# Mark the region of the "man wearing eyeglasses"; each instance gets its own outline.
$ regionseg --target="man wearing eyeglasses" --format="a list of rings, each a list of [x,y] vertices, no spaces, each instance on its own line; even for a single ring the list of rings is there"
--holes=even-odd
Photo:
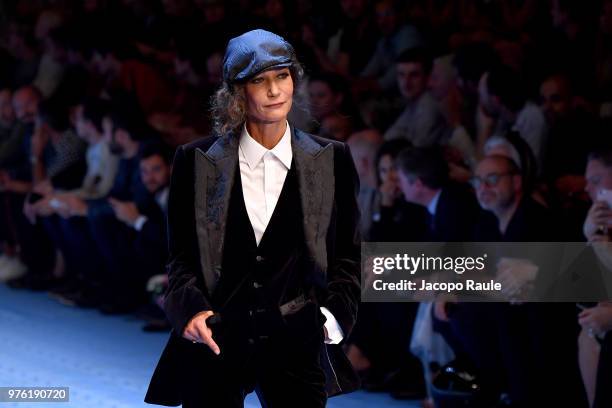
[[[549,222],[550,217],[546,209],[524,192],[521,174],[517,165],[512,159],[499,155],[485,157],[478,165],[471,183],[475,190],[478,201],[482,208],[494,214],[497,222],[497,228],[492,228],[492,225],[480,225],[476,232],[477,240],[484,241],[544,241],[552,239],[549,228],[540,228],[543,222]],[[531,221],[537,221],[535,224]]]
[[[579,314],[578,321],[581,327],[581,332],[578,338],[582,365],[586,367],[583,371],[583,380],[593,407],[603,407],[612,405],[612,391],[608,386],[612,377],[612,304],[608,302],[601,302],[592,307],[588,307]],[[587,240],[592,243],[598,242],[603,244],[594,245],[594,249],[598,257],[607,268],[612,267],[612,252],[609,245],[612,220],[612,212],[608,199],[608,193],[612,188],[612,149],[602,149],[592,152],[588,155],[585,175],[586,183],[585,190],[593,202],[584,223],[583,232]],[[605,280],[610,291],[610,278]],[[589,358],[599,362],[594,363]]]
[[[483,389],[507,393],[512,403],[518,406],[555,406],[559,398],[565,398],[571,406],[581,406],[583,396],[580,388],[579,371],[574,357],[576,352],[573,317],[574,312],[572,303],[539,304],[529,303],[516,304],[500,303],[474,304],[462,303],[455,307],[450,320],[454,333],[462,340],[462,344],[480,371]],[[482,159],[478,164],[471,182],[480,206],[494,217],[481,217],[475,228],[473,240],[483,242],[548,242],[562,240],[561,224],[546,207],[534,200],[524,184],[519,166],[511,159],[501,155],[491,155]],[[517,293],[536,279],[537,269],[530,268],[533,264],[510,258],[502,258],[497,266],[496,280],[502,283],[502,287],[515,288]],[[554,365],[561,365],[565,368],[563,374],[553,373],[548,368]],[[564,389],[563,397],[559,396],[554,389]]]

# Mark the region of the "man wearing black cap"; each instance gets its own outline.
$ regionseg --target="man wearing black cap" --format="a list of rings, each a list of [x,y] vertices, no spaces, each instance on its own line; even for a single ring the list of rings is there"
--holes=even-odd
[[[347,145],[304,133],[288,124],[287,116],[298,95],[296,91],[303,73],[292,46],[279,36],[263,30],[253,30],[233,39],[228,43],[223,68],[224,82],[213,99],[213,110],[216,135],[180,147],[175,156],[168,208],[169,242],[169,285],[165,299],[165,310],[173,330],[150,384],[145,402],[157,404],[190,407],[242,407],[245,395],[256,389],[262,405],[268,407],[324,407],[328,396],[353,391],[359,382],[338,344],[349,334],[355,321],[359,299],[360,236],[358,230],[359,212],[357,204],[358,179]]]

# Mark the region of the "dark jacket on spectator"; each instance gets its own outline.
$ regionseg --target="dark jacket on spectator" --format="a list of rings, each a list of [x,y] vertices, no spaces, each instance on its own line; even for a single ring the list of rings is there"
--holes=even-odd
[[[472,192],[464,186],[456,184],[450,184],[442,189],[438,201],[433,217],[427,212],[429,225],[428,231],[428,240],[434,242],[469,241],[474,223],[481,212],[480,208]]]

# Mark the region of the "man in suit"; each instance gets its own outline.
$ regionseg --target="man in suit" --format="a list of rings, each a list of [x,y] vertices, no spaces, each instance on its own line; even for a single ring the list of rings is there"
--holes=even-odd
[[[412,148],[404,150],[399,156],[397,162],[400,186],[406,201],[420,205],[426,208],[428,213],[428,239],[433,242],[469,241],[473,224],[479,213],[479,208],[473,194],[464,186],[452,183],[449,178],[448,166],[440,150],[436,148]]]
[[[579,407],[584,403],[576,358],[576,325],[574,321],[575,307],[573,303],[475,303],[461,302],[456,305],[449,317],[454,333],[478,370],[485,398],[493,401],[498,398],[500,393],[507,393],[512,407],[561,405],[563,401],[569,405]],[[485,242],[528,242],[531,248],[539,248],[532,242],[550,242],[559,239],[559,224],[549,209],[537,202],[525,191],[523,178],[517,164],[506,156],[492,155],[484,158],[478,163],[472,181],[480,206],[489,213],[478,220],[474,234],[474,241]],[[505,293],[512,298],[529,284],[538,281],[548,265],[541,265],[537,273],[527,264],[510,259],[517,256],[506,246],[500,246],[496,257],[500,260],[496,265],[496,280],[500,282]],[[558,371],[551,370],[552,366],[564,368]],[[552,264],[556,264],[556,259],[546,259]],[[563,393],[555,392],[562,388]]]
[[[432,242],[454,242],[469,241],[473,224],[481,212],[473,195],[467,187],[450,181],[448,165],[440,149],[435,147],[407,148],[398,156],[397,163],[400,186],[405,199],[426,209],[427,225],[425,240]],[[460,343],[453,334],[449,322],[445,319],[438,319],[437,315],[446,314],[446,301],[438,300],[433,303],[432,323],[434,330],[442,335],[448,344],[452,347],[456,357],[454,364],[458,367],[465,365],[468,358]],[[424,302],[420,307],[426,307]]]
[[[91,220],[98,246],[104,249],[103,253],[110,258],[106,261],[115,266],[109,273],[107,284],[109,291],[118,286],[117,282],[131,282],[121,297],[115,288],[114,297],[109,299],[109,303],[100,306],[100,310],[107,314],[120,314],[131,310],[137,304],[136,299],[145,300],[145,283],[151,276],[163,273],[167,254],[165,217],[169,190],[168,186],[170,176],[171,158],[166,147],[160,142],[142,142],[138,156],[138,179],[145,189],[146,193],[127,200],[123,200],[112,197],[107,198],[113,212],[113,218],[102,217]],[[102,225],[106,221],[107,226]]]
[[[612,310],[609,302],[601,302],[582,311],[578,317],[578,321],[581,326],[579,341],[581,363],[590,369],[583,371],[583,380],[592,406],[596,408],[612,405],[612,392],[608,385],[612,376],[612,333],[609,329],[612,325]],[[588,155],[585,176],[587,183],[584,190],[590,195],[592,204],[584,222],[583,233],[590,243],[603,243],[595,246],[597,256],[606,267],[604,274],[608,276],[612,258],[609,245],[602,244],[610,242],[610,222],[612,215],[609,204],[599,196],[601,191],[608,191],[612,189],[612,149],[601,149],[592,152]],[[591,361],[582,361],[592,355],[589,350],[601,350],[597,353],[597,365]],[[611,287],[609,277],[602,286],[609,291]]]
[[[168,205],[169,259],[169,286],[165,298],[165,310],[173,329],[145,397],[145,402],[174,406],[181,404],[185,407],[242,407],[245,395],[255,389],[263,405],[273,407],[324,407],[328,396],[354,390],[359,383],[337,343],[349,334],[355,321],[360,292],[359,283],[360,245],[358,208],[356,198],[359,182],[347,145],[307,134],[289,125],[286,120],[303,72],[289,43],[275,34],[255,29],[229,41],[224,60],[224,81],[213,102],[216,136],[199,140],[179,148],[175,157]]]

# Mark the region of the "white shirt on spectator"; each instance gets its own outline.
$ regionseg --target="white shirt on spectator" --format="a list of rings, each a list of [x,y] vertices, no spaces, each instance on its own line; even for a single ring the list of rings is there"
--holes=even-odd
[[[291,135],[288,122],[285,131],[280,140],[272,149],[268,149],[252,138],[244,125],[239,142],[239,163],[242,187],[246,209],[255,234],[257,244],[258,246],[272,215],[281,193],[283,185],[292,162]],[[321,311],[326,317],[325,327],[327,332],[326,344],[337,344],[343,339],[344,335],[337,321],[327,308],[321,306]]]
[[[83,199],[96,199],[106,196],[112,188],[118,170],[119,160],[118,156],[111,153],[109,144],[102,140],[97,143],[88,145],[86,156],[87,170],[81,188],[73,192]]]
[[[415,147],[427,147],[446,142],[450,135],[451,131],[437,101],[430,93],[426,91],[415,100],[408,103],[405,108],[396,120],[386,131],[384,135],[385,140],[400,139],[408,139]]]
[[[528,144],[531,148],[538,163],[538,169],[542,169],[544,164],[545,156],[546,139],[548,131],[546,119],[540,107],[531,102],[527,102],[518,114],[516,120],[511,129],[518,131],[520,135]]]

